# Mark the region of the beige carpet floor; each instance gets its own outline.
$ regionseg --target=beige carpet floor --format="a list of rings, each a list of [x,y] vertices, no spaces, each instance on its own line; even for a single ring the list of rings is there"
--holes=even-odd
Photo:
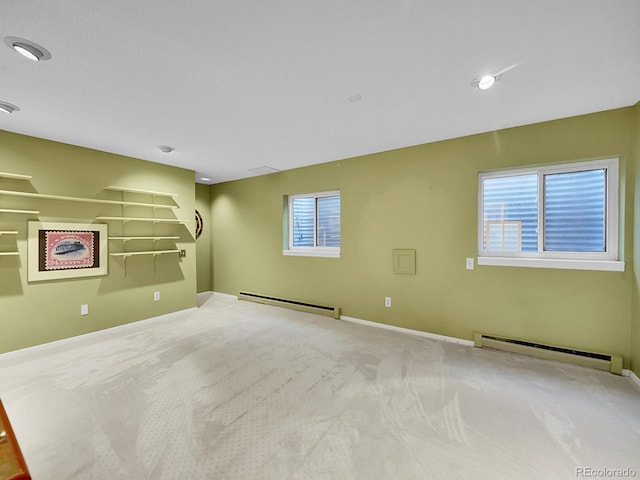
[[[225,295],[213,295],[198,309],[0,357],[0,395],[13,424],[34,480],[99,479],[254,480],[319,479],[390,479],[571,479],[603,472],[613,478],[625,469],[640,479],[640,390],[631,380],[605,372],[486,349],[478,349],[282,309],[238,301]]]

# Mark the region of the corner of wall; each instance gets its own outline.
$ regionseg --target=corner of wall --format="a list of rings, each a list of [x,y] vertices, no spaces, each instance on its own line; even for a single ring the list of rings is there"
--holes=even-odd
[[[212,265],[211,261],[212,255],[212,237],[213,239],[211,216],[211,185],[196,184],[195,188],[196,202],[196,208],[200,215],[202,220],[202,231],[200,235],[196,240],[196,249],[197,263],[196,267],[197,275],[197,293],[212,291],[213,287],[212,280]]]
[[[633,218],[633,274],[630,337],[630,368],[636,375],[640,377],[640,268],[640,218],[637,217],[640,212],[640,100],[635,106],[634,139],[635,143],[633,153],[634,157],[633,162],[634,187]]]

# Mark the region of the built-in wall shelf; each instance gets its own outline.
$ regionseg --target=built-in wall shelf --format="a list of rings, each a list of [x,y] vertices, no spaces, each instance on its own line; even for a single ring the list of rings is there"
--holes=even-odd
[[[8,231],[0,230],[0,237],[4,235],[17,235],[19,231]],[[20,252],[15,251],[13,252],[0,252],[0,256],[18,256]]]
[[[181,238],[178,236],[111,236],[107,238],[110,240],[120,240],[125,242],[129,241],[140,240],[150,240],[154,241],[165,240],[177,240]]]
[[[191,220],[184,220],[175,218],[141,217],[125,216],[123,208],[123,216],[100,216],[95,219],[99,221],[111,221],[123,223],[123,229],[128,222],[143,222],[155,224],[189,224]],[[122,258],[123,266],[123,276],[126,276],[127,259],[137,256],[153,256],[153,262],[154,274],[156,267],[156,257],[163,255],[176,253],[180,255],[181,249],[172,249],[137,251],[130,251],[110,253],[110,257],[118,258]],[[152,241],[155,249],[156,242],[164,240],[179,240],[181,236],[173,235],[155,235],[154,234],[133,236],[126,235],[112,236],[108,237],[109,240],[118,241],[122,241],[125,250],[128,241]],[[115,186],[109,186],[104,189],[109,190],[122,192],[122,198],[124,202],[125,194],[150,195],[155,199],[155,197],[170,197],[172,199],[178,195],[171,193]]]
[[[169,250],[162,250],[142,251],[122,252],[114,253],[110,253],[109,256],[120,257],[125,257],[143,255],[158,255],[174,253],[180,253],[180,249],[173,249]]]
[[[109,186],[104,188],[105,190],[118,191],[125,193],[132,193],[149,195],[156,196],[176,197],[178,195],[174,193],[169,193],[156,191],[146,190],[131,188],[115,186]]]
[[[104,216],[96,217],[96,220],[109,221],[118,221],[129,222],[133,221],[142,222],[165,223],[171,223],[178,224],[182,223],[185,224],[190,222],[190,220],[173,219],[163,218],[136,217],[126,217]]]
[[[175,198],[179,196],[174,193],[117,186],[108,186],[102,190],[120,192],[121,195],[110,195],[122,198],[118,200],[112,199],[88,198],[30,192],[15,190],[0,190],[0,195],[27,198],[74,202],[89,204],[109,205],[122,207],[122,216],[103,216],[95,217],[99,221],[112,221],[123,222],[123,231],[127,222],[146,222],[154,224],[190,224],[191,220],[186,220],[174,218],[162,218],[156,217],[156,210],[174,211],[180,208],[175,203]],[[174,254],[182,255],[183,250],[175,249],[136,251],[109,253],[109,257],[119,257],[123,259],[123,272],[126,277],[126,259],[136,256],[152,256],[155,273],[156,257],[161,255]],[[178,241],[181,237],[172,232],[162,235],[155,235],[151,231],[151,235],[135,236],[120,235],[108,237],[108,240],[121,241],[124,250],[128,241],[151,241],[155,249],[157,241]],[[150,208],[149,216],[141,217],[125,216],[125,207]],[[35,210],[28,210],[0,208],[0,213],[39,215],[41,211]],[[19,180],[31,180],[33,176],[14,173],[0,172],[0,178]],[[146,202],[124,200],[137,197],[127,195],[146,195],[152,197],[142,200],[151,200]],[[4,235],[18,235],[18,230],[0,230],[0,237]],[[0,256],[18,256],[20,252],[0,252]],[[157,197],[165,197],[159,203],[155,203]]]
[[[114,205],[125,206],[147,207],[157,209],[177,209],[178,207],[174,205],[167,205],[151,203],[135,202],[118,200],[114,200],[87,198],[54,195],[31,192],[12,191],[6,190],[0,190],[0,195],[14,196],[34,198],[65,201],[72,201],[82,203],[88,203]]]
[[[26,214],[39,215],[41,211],[30,210],[26,210],[6,209],[0,209],[0,213],[9,213],[22,214]]]
[[[155,272],[155,260],[156,256],[175,253],[180,254],[180,249],[172,249],[168,250],[160,250],[142,251],[128,252],[110,253],[109,256],[114,257],[123,257],[123,276],[126,276],[126,262],[129,257],[136,256],[141,256],[148,255],[153,256],[154,262],[154,274]]]
[[[13,179],[24,180],[28,180],[32,179],[32,176],[28,175],[18,174],[12,173],[0,172],[0,177],[3,178]]]
[[[4,235],[17,235],[19,231],[8,231],[0,230],[0,237]],[[18,256],[20,252],[15,251],[13,252],[0,252],[0,256]]]

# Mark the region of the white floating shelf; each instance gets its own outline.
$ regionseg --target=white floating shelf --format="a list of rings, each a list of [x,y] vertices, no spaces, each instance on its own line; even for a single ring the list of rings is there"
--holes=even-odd
[[[104,188],[105,190],[118,191],[126,193],[133,193],[150,195],[155,196],[162,196],[175,197],[178,195],[174,193],[170,193],[155,191],[147,190],[131,188],[115,186],[109,186]]]
[[[0,252],[0,256],[18,256],[19,254],[19,252]]]
[[[139,240],[151,240],[155,241],[162,240],[176,240],[181,238],[178,236],[111,236],[107,238],[110,240],[120,240],[124,241]]]
[[[40,214],[40,211],[30,210],[25,210],[5,209],[0,209],[0,213],[5,213],[26,214],[31,214],[36,215]]]
[[[17,235],[18,233],[18,231],[0,231],[0,236],[5,235]]]
[[[100,199],[91,199],[87,198],[63,196],[37,193],[33,192],[25,192],[4,190],[0,190],[0,195],[14,196],[44,199],[66,201],[73,201],[81,203],[106,204],[110,205],[129,206],[147,207],[161,209],[177,209],[177,206],[148,203]]]
[[[133,221],[145,222],[162,223],[189,223],[191,220],[171,219],[156,218],[140,217],[119,217],[105,216],[96,217],[96,220],[111,221],[122,221],[126,222]]]
[[[120,257],[126,257],[142,255],[158,255],[174,253],[178,253],[181,251],[178,249],[174,249],[170,250],[158,250],[146,251],[126,252],[110,253],[109,256]]]
[[[2,172],[0,172],[0,177],[5,178],[11,179],[26,180],[32,179],[32,176],[28,175],[10,173]]]

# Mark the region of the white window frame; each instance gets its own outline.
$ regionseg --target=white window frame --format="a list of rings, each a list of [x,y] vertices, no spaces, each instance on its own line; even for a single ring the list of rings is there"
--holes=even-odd
[[[522,168],[479,173],[478,180],[478,265],[488,265],[568,269],[591,270],[624,271],[624,261],[619,261],[618,254],[619,158],[609,158],[600,160]],[[544,176],[549,174],[566,173],[600,169],[607,170],[606,179],[606,219],[605,232],[606,252],[547,252],[543,251],[544,233]],[[484,213],[483,188],[485,179],[522,175],[537,174],[538,186],[538,252],[492,252],[484,251]]]
[[[340,251],[341,247],[327,247],[323,246],[303,247],[297,247],[293,246],[293,200],[303,198],[313,198],[317,200],[318,198],[335,196],[342,197],[339,190],[330,191],[292,195],[288,196],[287,206],[288,210],[288,214],[287,218],[288,224],[288,229],[287,248],[283,249],[283,255],[288,256],[308,256],[317,257],[340,258]],[[316,209],[314,223],[314,244],[317,243],[317,234],[316,230],[317,224],[317,211]],[[342,213],[341,211],[340,219],[342,224]]]

